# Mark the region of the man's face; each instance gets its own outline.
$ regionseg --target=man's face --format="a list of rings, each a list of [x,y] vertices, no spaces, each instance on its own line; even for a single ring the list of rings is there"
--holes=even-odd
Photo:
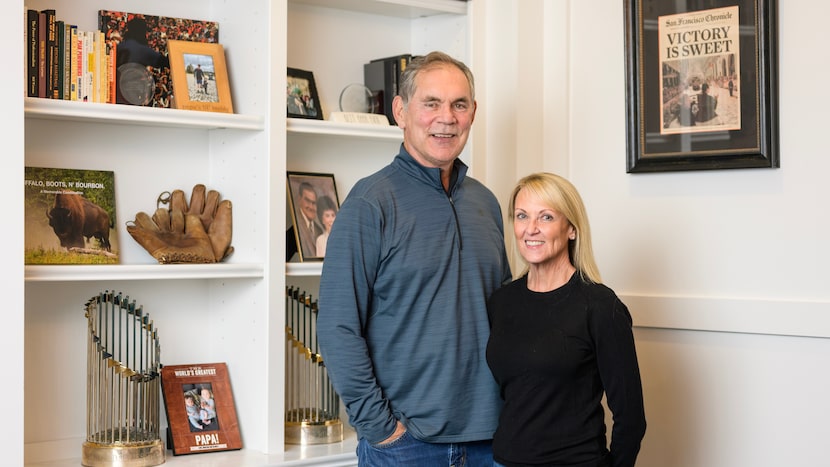
[[[300,206],[302,211],[308,220],[312,220],[316,218],[316,204],[317,198],[316,193],[312,190],[305,189],[301,191],[301,195]]]
[[[420,71],[416,79],[415,93],[405,108],[401,97],[396,97],[394,103],[396,121],[404,133],[404,143],[407,150],[418,162],[427,167],[449,168],[464,148],[475,116],[476,107],[469,84],[463,72],[452,65],[440,65]]]

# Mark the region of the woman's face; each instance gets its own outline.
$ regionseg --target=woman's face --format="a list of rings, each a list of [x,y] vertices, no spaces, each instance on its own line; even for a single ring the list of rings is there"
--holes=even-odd
[[[322,222],[324,227],[326,231],[330,231],[331,228],[334,222],[336,217],[336,212],[332,209],[328,209],[330,210],[325,210],[322,214]]]
[[[560,263],[565,264],[571,264],[568,250],[569,240],[574,238],[575,230],[571,223],[560,213],[544,204],[538,197],[522,189],[516,197],[513,217],[514,233],[519,251],[527,263],[531,265],[543,265]]]

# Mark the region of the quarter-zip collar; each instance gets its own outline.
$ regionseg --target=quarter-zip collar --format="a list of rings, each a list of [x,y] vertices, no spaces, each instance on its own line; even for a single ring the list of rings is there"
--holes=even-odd
[[[441,173],[439,168],[426,167],[417,162],[405,148],[402,143],[399,152],[392,164],[410,175],[415,179],[428,185],[444,191],[443,185],[441,181]],[[452,197],[462,182],[468,170],[468,166],[459,159],[455,159],[453,163],[453,171],[450,177],[449,189],[447,195]]]

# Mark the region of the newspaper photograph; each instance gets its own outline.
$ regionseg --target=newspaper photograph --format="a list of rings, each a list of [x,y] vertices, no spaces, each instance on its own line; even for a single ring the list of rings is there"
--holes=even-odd
[[[698,133],[741,129],[741,86],[739,36],[739,6],[731,6],[722,8],[694,11],[658,17],[659,59],[661,90],[661,111],[662,119],[661,134]]]

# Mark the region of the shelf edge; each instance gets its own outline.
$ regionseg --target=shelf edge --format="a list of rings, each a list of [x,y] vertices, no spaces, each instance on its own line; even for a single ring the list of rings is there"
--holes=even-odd
[[[241,114],[233,114],[172,109],[163,109],[126,105],[82,102],[26,97],[24,104],[25,116],[29,118],[60,120],[69,120],[130,125],[148,125],[161,127],[170,126],[185,128],[220,129],[234,129],[260,131],[264,129],[264,117]]]
[[[90,281],[154,280],[178,279],[182,280],[193,279],[252,278],[264,278],[264,266],[260,263],[223,264],[172,264],[118,265],[29,265],[25,266],[25,282]]]

